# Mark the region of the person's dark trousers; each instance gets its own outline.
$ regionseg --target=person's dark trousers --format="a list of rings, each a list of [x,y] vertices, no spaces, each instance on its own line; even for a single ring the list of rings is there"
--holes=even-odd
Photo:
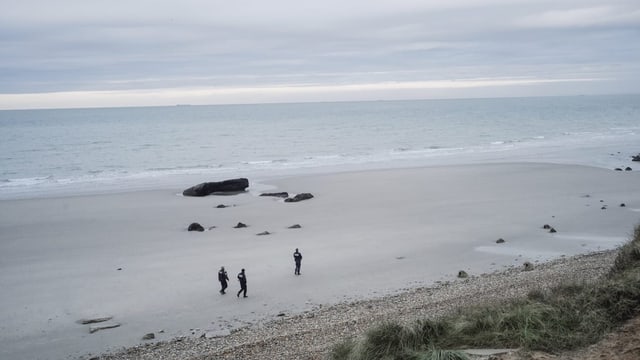
[[[225,294],[225,291],[228,286],[226,281],[221,281],[221,288],[220,292],[221,294]]]
[[[247,297],[246,292],[247,294],[247,290],[246,285],[244,288],[243,286],[237,294],[237,297],[239,297],[241,293],[245,293],[243,295],[243,297]]]

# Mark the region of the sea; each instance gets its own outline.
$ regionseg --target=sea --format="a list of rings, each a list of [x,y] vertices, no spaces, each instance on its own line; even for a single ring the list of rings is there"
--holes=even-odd
[[[640,163],[631,161],[631,156],[640,154],[640,95],[594,96],[350,102],[235,105],[146,107],[0,111],[0,199],[32,198],[158,189],[182,189],[201,182],[246,177],[254,184],[276,177],[316,174],[328,172],[504,162],[540,162],[593,166],[611,169],[631,167],[635,171],[640,171]]]

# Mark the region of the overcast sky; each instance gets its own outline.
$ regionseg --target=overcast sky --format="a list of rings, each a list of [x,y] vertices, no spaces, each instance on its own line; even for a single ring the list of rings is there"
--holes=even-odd
[[[613,93],[640,93],[640,0],[412,0],[321,0],[220,1],[180,0],[0,0],[0,108],[77,107],[322,101],[590,94]]]

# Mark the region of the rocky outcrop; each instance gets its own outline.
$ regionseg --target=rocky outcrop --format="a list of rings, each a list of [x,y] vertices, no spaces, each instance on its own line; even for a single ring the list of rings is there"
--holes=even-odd
[[[244,192],[249,185],[248,179],[244,178],[240,178],[236,179],[225,180],[220,182],[207,182],[196,185],[183,191],[183,196],[194,196],[199,197],[217,193],[233,193]]]
[[[292,198],[288,198],[283,201],[287,202],[297,202],[313,198],[314,197],[312,194],[308,193],[301,193],[296,195]]]

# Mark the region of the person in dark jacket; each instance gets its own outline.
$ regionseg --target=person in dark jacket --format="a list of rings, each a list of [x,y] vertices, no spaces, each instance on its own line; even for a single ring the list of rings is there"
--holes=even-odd
[[[227,280],[228,281],[229,280],[225,269],[223,265],[219,270],[218,275],[218,279],[221,284],[221,288],[220,292],[221,294],[225,294],[226,293],[225,291],[228,286]]]
[[[239,273],[237,277],[240,283],[241,288],[237,294],[237,297],[239,297],[241,293],[245,292],[244,293],[243,297],[245,298],[247,297],[246,292],[247,294],[247,281],[245,273],[245,269],[242,269],[240,273]]]
[[[299,252],[298,248],[296,248],[294,253],[293,256],[295,264],[295,275],[300,275],[300,270],[302,258],[302,254]]]

